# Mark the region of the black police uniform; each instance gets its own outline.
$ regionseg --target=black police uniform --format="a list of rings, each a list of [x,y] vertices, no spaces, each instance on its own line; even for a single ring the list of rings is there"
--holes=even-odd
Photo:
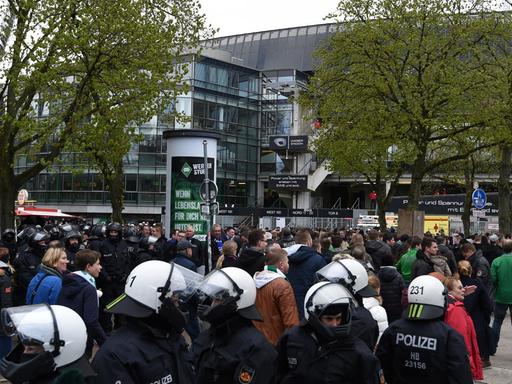
[[[101,248],[104,241],[104,239],[95,237],[90,237],[87,241],[87,247],[88,249],[96,251],[101,252]]]
[[[131,318],[128,324],[115,331],[102,346],[97,353],[92,363],[92,367],[98,374],[96,382],[101,383],[136,383],[141,384],[162,383],[194,383],[193,371],[190,361],[186,359],[187,353],[186,346],[182,336],[175,333],[171,336],[163,334],[159,329],[151,327],[138,319]]]
[[[44,255],[45,249],[29,248],[20,253],[14,261],[15,275],[14,273],[15,293],[14,301],[15,305],[25,305],[25,299],[28,286],[33,277],[38,273],[38,267],[41,263],[42,258]]]
[[[365,343],[358,338],[350,335],[329,342],[321,343],[314,330],[306,321],[289,330],[283,335],[278,344],[279,359],[278,364],[278,382],[283,384],[312,383],[376,384],[380,382],[381,373],[379,361]]]
[[[223,383],[227,384],[234,383],[247,383],[256,384],[273,383],[275,378],[277,353],[275,349],[253,325],[251,321],[236,314],[222,325],[202,332],[194,342],[193,347],[194,358],[197,376],[196,384]]]
[[[373,351],[377,343],[379,333],[378,324],[372,316],[370,312],[361,304],[357,307],[353,307],[352,310],[351,331],[351,335],[359,338],[367,345],[369,349]]]
[[[415,320],[399,319],[391,324],[384,332],[379,342],[376,353],[381,363],[387,383],[392,384],[412,383],[417,384],[473,384],[467,349],[462,336],[447,324],[440,320]]]
[[[100,262],[103,268],[98,280],[98,285],[104,293],[100,299],[100,312],[99,321],[107,333],[112,329],[110,321],[111,315],[103,310],[105,306],[124,292],[124,287],[127,276],[129,275],[130,261],[128,257],[128,248],[126,242],[121,239],[114,239],[108,238],[103,241],[100,249],[101,257]]]

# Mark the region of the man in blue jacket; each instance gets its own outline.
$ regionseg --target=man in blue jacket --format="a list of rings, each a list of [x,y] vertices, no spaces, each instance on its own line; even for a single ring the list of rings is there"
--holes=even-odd
[[[107,336],[100,324],[98,319],[99,315],[98,302],[98,292],[96,289],[96,280],[102,268],[100,264],[100,253],[95,251],[86,249],[77,252],[75,258],[75,266],[77,270],[64,276],[63,282],[58,304],[71,308],[80,315],[86,325],[88,337],[86,349],[86,355],[91,356],[93,340],[100,346],[106,341]]]
[[[315,273],[326,264],[322,256],[312,248],[312,238],[308,230],[296,232],[295,238],[296,244],[284,249],[287,251],[289,260],[289,269],[287,277],[293,288],[300,317],[304,319],[304,299],[307,291],[315,282]]]

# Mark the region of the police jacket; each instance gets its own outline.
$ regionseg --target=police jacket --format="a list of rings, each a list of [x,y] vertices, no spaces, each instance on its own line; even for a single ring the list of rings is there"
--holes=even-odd
[[[463,337],[456,331],[441,320],[408,320],[402,318],[391,324],[382,336],[377,347],[376,354],[380,361],[387,384],[403,384],[407,383],[424,384],[473,384],[468,354]]]
[[[251,321],[236,315],[225,323],[218,327],[203,331],[193,344],[193,353],[197,376],[196,383],[201,384],[221,383],[225,384],[238,383],[264,384],[273,383],[275,378],[277,353],[274,348],[256,328],[252,325]]]
[[[16,259],[14,263],[15,273],[15,278],[16,286],[20,294],[23,293],[23,300],[25,297],[25,293],[29,284],[32,279],[38,272],[38,267],[41,263],[42,258],[43,254],[41,254],[35,250],[28,248],[28,249],[20,253]]]
[[[129,273],[130,264],[129,263],[128,248],[126,242],[121,239],[106,239],[102,244],[100,249],[101,255],[101,264],[103,268],[102,272],[108,282],[124,283]]]
[[[138,319],[130,318],[126,325],[115,331],[101,347],[92,362],[92,367],[97,373],[97,383],[145,384],[160,383],[193,383],[194,379],[191,365],[187,358],[187,350],[182,336],[178,334],[168,335]]]
[[[467,259],[470,263],[472,267],[472,273],[471,277],[478,278],[482,281],[483,285],[487,288],[488,292],[492,292],[492,287],[491,272],[489,263],[480,250],[478,250]]]
[[[306,383],[310,384],[323,383],[368,384],[380,383],[379,374],[380,368],[378,360],[364,342],[354,336],[350,335],[338,340],[325,343],[320,342],[313,329],[306,321],[289,330],[283,335],[278,344],[278,382],[284,384]]]

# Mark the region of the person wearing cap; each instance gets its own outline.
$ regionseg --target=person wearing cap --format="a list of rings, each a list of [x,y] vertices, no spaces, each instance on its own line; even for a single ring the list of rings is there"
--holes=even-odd
[[[125,292],[106,306],[106,311],[127,316],[127,321],[109,337],[96,354],[91,364],[98,375],[97,383],[193,383],[194,379],[191,365],[186,358],[187,345],[182,334],[185,324],[185,318],[178,308],[178,302],[188,300],[203,277],[178,265],[158,260],[152,260],[140,264],[132,270],[126,281]]]
[[[492,234],[488,236],[482,236],[482,243],[480,248],[484,257],[486,258],[490,266],[494,259],[500,256],[504,253],[502,247],[498,246],[499,236],[496,234]]]
[[[252,320],[262,321],[255,305],[256,297],[256,286],[252,277],[244,270],[234,267],[227,267],[213,271],[205,277],[198,290],[205,300],[198,308],[199,317],[210,324],[210,328],[202,332],[194,342],[192,351],[194,358],[197,377],[196,384],[227,383],[242,383],[261,384],[274,383],[276,370],[277,353],[274,348],[253,325]]]
[[[278,344],[278,382],[283,384],[308,383],[382,384],[379,361],[365,343],[351,333],[352,310],[354,306],[352,295],[342,284],[327,282],[319,282],[311,287],[306,294],[304,307],[305,319],[298,325],[285,332]]]
[[[447,306],[447,291],[441,282],[433,276],[423,275],[411,281],[408,290],[408,307],[404,317],[392,323],[384,332],[377,347],[376,354],[380,361],[385,377],[386,383],[393,384],[404,383],[427,384],[434,383],[441,384],[450,383],[469,384],[473,383],[472,375],[467,351],[463,336],[443,321]]]
[[[197,268],[196,263],[192,262],[193,249],[197,247],[190,242],[191,241],[185,240],[178,240],[176,247],[176,252],[177,250],[176,256],[173,261],[177,264],[182,266],[194,272],[197,272]]]

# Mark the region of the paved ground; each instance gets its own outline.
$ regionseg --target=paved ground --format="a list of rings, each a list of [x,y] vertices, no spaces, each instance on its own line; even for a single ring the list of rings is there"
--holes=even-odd
[[[484,380],[477,383],[496,384],[512,384],[512,327],[510,317],[508,314],[502,326],[499,346],[496,355],[491,357],[492,368],[484,370]]]

